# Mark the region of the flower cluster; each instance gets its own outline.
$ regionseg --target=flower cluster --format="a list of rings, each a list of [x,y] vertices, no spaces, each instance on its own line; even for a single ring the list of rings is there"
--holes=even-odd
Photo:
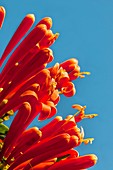
[[[84,139],[84,129],[77,126],[77,122],[81,121],[84,118],[92,118],[98,115],[95,114],[89,115],[85,115],[85,106],[81,106],[76,104],[71,107],[79,111],[74,115],[69,115],[64,119],[59,116],[55,117],[52,121],[40,129],[34,127],[26,129],[38,114],[38,120],[44,120],[53,117],[57,112],[57,104],[59,103],[61,94],[67,97],[73,96],[76,92],[75,85],[71,82],[79,77],[83,78],[85,74],[89,74],[89,72],[80,72],[80,68],[78,64],[78,59],[72,58],[62,63],[56,63],[53,67],[47,68],[47,64],[51,62],[54,58],[53,53],[50,47],[60,35],[58,33],[54,34],[51,29],[52,25],[52,19],[48,17],[43,18],[31,31],[30,33],[26,34],[30,29],[35,20],[34,14],[28,14],[22,21],[9,42],[0,60],[0,67],[10,54],[10,57],[0,75],[0,162],[0,169],[3,170],[7,169],[12,170],[27,170],[31,169],[36,170],[58,170],[66,168],[66,169],[71,168],[71,170],[81,170],[92,166],[97,162],[97,157],[93,154],[79,156],[79,153],[74,148],[78,146],[83,142],[86,144],[92,141],[92,138]],[[0,6],[0,28],[2,26],[5,15],[5,9]],[[3,122],[13,116],[15,112],[17,112],[9,129]]]

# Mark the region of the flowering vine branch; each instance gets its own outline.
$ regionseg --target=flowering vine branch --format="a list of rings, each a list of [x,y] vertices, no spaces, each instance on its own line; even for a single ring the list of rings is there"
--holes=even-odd
[[[84,132],[83,127],[79,128],[77,124],[85,118],[92,118],[98,115],[96,114],[85,114],[85,110],[86,106],[75,104],[72,107],[78,111],[73,115],[69,115],[64,119],[60,116],[56,116],[50,123],[39,129],[37,127],[27,128],[38,114],[38,120],[44,120],[53,117],[57,112],[57,104],[59,103],[61,94],[67,97],[75,95],[76,91],[75,86],[72,81],[79,77],[82,78],[86,75],[91,74],[88,72],[80,72],[80,67],[78,64],[78,60],[74,58],[67,60],[62,63],[56,63],[53,67],[47,68],[47,64],[51,62],[54,58],[53,53],[50,47],[56,40],[60,34],[56,33],[53,33],[51,29],[52,25],[52,19],[48,17],[43,18],[31,31],[28,35],[26,35],[35,21],[35,16],[32,14],[28,14],[22,21],[15,32],[5,49],[0,61],[0,67],[10,54],[10,57],[0,75],[0,170],[5,170],[57,170],[70,168],[72,170],[84,170],[96,164],[97,160],[96,155],[92,154],[80,156],[77,150],[73,149],[83,143],[87,144],[95,139],[91,138],[84,139]],[[5,10],[1,5],[0,10],[0,29],[2,26],[5,15]],[[16,114],[9,128],[3,123],[16,113]],[[23,41],[19,41],[23,38]]]

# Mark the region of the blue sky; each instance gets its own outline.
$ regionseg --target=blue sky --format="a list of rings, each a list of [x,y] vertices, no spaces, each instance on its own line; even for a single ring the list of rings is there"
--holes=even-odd
[[[52,17],[53,21],[53,25],[52,30],[55,32],[59,32],[60,36],[56,43],[51,47],[54,53],[55,58],[52,65],[56,62],[61,62],[69,58],[77,58],[82,71],[90,71],[91,75],[86,77],[85,79],[79,79],[74,81],[77,91],[76,95],[71,98],[67,98],[61,97],[61,101],[58,106],[58,115],[62,115],[64,117],[69,114],[74,114],[74,110],[71,107],[72,104],[77,103],[87,106],[86,113],[97,113],[100,115],[94,119],[90,120],[83,120],[81,124],[85,130],[86,137],[94,137],[95,139],[92,145],[86,145],[88,146],[81,145],[78,150],[79,150],[80,154],[94,153],[98,156],[99,160],[96,166],[92,167],[91,170],[111,170],[113,166],[112,154],[113,146],[113,137],[112,133],[113,127],[113,109],[112,105],[113,97],[112,86],[113,88],[113,78],[112,74],[113,70],[113,57],[112,59],[113,51],[113,0],[47,0],[48,1],[42,0],[13,0],[9,1],[5,0],[1,0],[0,5],[4,6],[6,10],[6,16],[4,24],[2,29],[0,32],[1,41],[0,39],[0,55],[1,55],[6,45],[17,27],[26,14],[30,13],[34,13],[36,17],[36,21],[35,24],[42,18],[46,16]],[[39,127],[46,123],[46,121],[39,123],[35,119],[34,124],[39,124]]]

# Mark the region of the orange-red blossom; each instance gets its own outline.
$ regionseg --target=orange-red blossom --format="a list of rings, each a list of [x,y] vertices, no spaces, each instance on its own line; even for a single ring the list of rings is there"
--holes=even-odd
[[[38,119],[42,120],[50,118],[56,114],[57,110],[56,106],[60,100],[60,94],[70,97],[76,93],[75,85],[71,82],[79,77],[83,78],[85,74],[89,74],[89,72],[80,72],[80,68],[78,64],[78,59],[72,58],[62,63],[56,63],[53,67],[47,68],[47,64],[51,62],[54,58],[52,50],[49,47],[55,42],[59,35],[58,33],[54,34],[51,29],[52,25],[52,20],[50,17],[46,17],[39,21],[27,36],[26,34],[34,23],[35,19],[34,14],[28,14],[22,21],[9,42],[0,60],[0,65],[1,67],[9,55],[11,56],[0,74],[0,121],[2,122],[8,118],[16,111],[18,111],[12,122],[9,130],[4,139],[0,140],[0,168],[4,170],[4,168],[11,170],[25,170],[34,169],[40,170],[67,169],[69,168],[78,170],[88,168],[96,163],[97,157],[91,153],[91,155],[79,156],[79,153],[72,148],[79,146],[83,142],[86,144],[92,141],[92,138],[84,139],[84,131],[77,126],[77,122],[81,121],[84,118],[92,118],[96,116],[96,114],[89,115],[85,115],[85,106],[73,105],[72,107],[79,111],[74,116],[70,115],[64,120],[59,116],[55,117],[52,121],[45,126],[39,129],[35,127],[25,130],[38,114]],[[0,29],[2,26],[5,15],[5,9],[0,6]]]
[[[15,136],[11,134],[11,130],[9,130],[8,134],[6,137],[7,141],[9,141],[10,145],[8,143],[7,144],[7,149],[4,153],[3,162],[4,160],[4,165],[9,168],[9,170],[13,169],[17,170],[18,169],[26,170],[34,168],[41,169],[48,168],[52,169],[57,168],[62,168],[66,166],[69,167],[69,166],[73,167],[77,169],[81,169],[88,168],[96,163],[97,159],[95,155],[91,154],[92,155],[79,156],[79,154],[76,150],[72,149],[78,146],[83,142],[85,143],[85,140],[87,140],[89,143],[91,139],[85,139],[84,138],[84,134],[83,129],[79,129],[75,121],[75,120],[74,116],[70,115],[65,119],[61,119],[63,118],[59,116],[56,117],[49,123],[40,129],[35,128],[35,127],[24,131],[23,133],[18,136],[18,134],[15,134]],[[9,149],[11,144],[13,149]],[[26,137],[30,135],[30,139]],[[6,146],[5,142],[6,140],[4,140],[4,145]],[[18,127],[16,124],[14,128]],[[8,154],[6,154],[8,151],[9,150]],[[10,136],[9,138],[7,137]],[[4,151],[4,146],[3,149]]]

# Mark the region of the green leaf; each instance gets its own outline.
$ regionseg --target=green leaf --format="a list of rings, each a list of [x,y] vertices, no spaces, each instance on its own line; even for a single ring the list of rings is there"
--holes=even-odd
[[[7,131],[8,133],[9,128],[5,125],[2,123],[0,123],[0,134],[5,135],[6,135]]]
[[[3,121],[2,117],[1,119],[0,117],[0,123],[4,122]]]

